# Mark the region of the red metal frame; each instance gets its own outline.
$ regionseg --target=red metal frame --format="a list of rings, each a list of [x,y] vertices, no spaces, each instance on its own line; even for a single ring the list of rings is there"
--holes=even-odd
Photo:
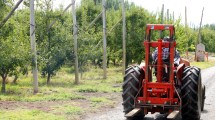
[[[179,98],[176,94],[175,88],[174,85],[175,85],[174,80],[174,70],[177,70],[174,66],[174,59],[176,43],[174,38],[175,30],[174,26],[169,24],[148,24],[146,27],[146,37],[144,42],[145,50],[145,65],[143,69],[145,73],[145,77],[143,80],[142,84],[143,92],[142,96],[137,97],[137,106],[145,106],[144,112],[145,111],[147,111],[147,107],[151,109],[154,106],[158,106],[156,105],[164,106],[162,107],[168,106],[168,110],[171,110],[171,105],[174,109],[176,105],[177,106],[180,107],[180,102]],[[170,48],[170,63],[168,67],[169,67],[169,81],[167,82],[162,82],[163,70],[162,49],[163,47],[168,48]],[[161,38],[156,41],[150,41],[150,37],[152,29],[153,30],[169,30],[170,41],[168,42],[163,42]],[[158,49],[158,53],[157,66],[157,77],[156,75],[157,80],[156,82],[152,82],[152,72],[151,70],[153,66],[151,61],[150,60],[151,53],[150,50],[151,47],[155,48],[156,46]],[[155,111],[149,111],[152,112],[157,112]]]

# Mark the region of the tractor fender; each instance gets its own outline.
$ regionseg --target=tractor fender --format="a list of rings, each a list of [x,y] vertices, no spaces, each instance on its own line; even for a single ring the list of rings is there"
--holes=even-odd
[[[145,63],[143,62],[141,62],[140,66],[139,64],[140,68],[145,67]]]
[[[190,64],[189,60],[182,58],[180,58],[179,64],[180,64],[184,63],[186,67],[187,66],[190,66]]]
[[[180,63],[182,64],[178,64],[180,65],[178,66],[176,72],[177,82],[181,87],[182,83],[183,71],[184,71],[185,65],[184,63]]]
[[[146,67],[145,69],[145,63],[143,61],[139,66],[142,71],[143,71],[143,75],[142,78],[145,79],[145,75],[146,71],[145,72]],[[144,82],[144,81],[145,80],[141,81]],[[142,82],[142,84],[143,84],[143,83]]]
[[[145,63],[142,62],[139,66],[141,70],[142,68],[144,74],[145,76]]]

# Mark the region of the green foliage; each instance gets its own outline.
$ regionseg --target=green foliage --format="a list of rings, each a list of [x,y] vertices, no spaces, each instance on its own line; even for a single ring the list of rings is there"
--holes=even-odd
[[[186,46],[188,39],[189,38],[187,38],[184,26],[180,23],[180,19],[176,21],[175,25],[176,35],[177,49],[178,50],[183,53],[184,52],[186,51],[187,45]]]
[[[87,87],[89,88],[82,87],[84,88],[80,88],[79,87],[78,92],[85,92],[89,93],[93,92],[97,92],[99,91],[95,88],[90,87],[92,88]]]
[[[66,65],[73,66],[74,64],[73,41],[72,18],[70,12],[65,12],[62,16],[63,8],[53,10],[52,4],[52,0],[37,0],[35,13],[36,23],[36,37],[39,71],[43,77],[47,77],[47,83],[51,85],[50,81],[53,76],[58,74],[61,67]],[[14,76],[18,77],[22,74],[27,74],[28,69],[31,61],[29,23],[29,1],[25,0],[23,9],[19,9],[15,13],[0,31],[0,73],[5,80],[7,76]],[[93,75],[87,73],[90,67],[98,66],[102,66],[103,52],[102,41],[103,37],[102,20],[102,16],[93,24],[89,28],[89,24],[102,12],[102,0],[81,0],[81,4],[77,8],[78,36],[78,48],[79,70],[80,70],[82,79],[100,79],[93,76],[101,71],[95,71]],[[150,12],[143,8],[135,5],[126,1],[125,3],[126,9],[126,49],[127,65],[135,63],[140,63],[144,58],[145,50],[144,52],[143,42],[145,34],[145,28],[146,24],[159,24],[161,21],[161,17],[160,12]],[[121,65],[122,59],[122,12],[120,0],[108,0],[106,8],[107,8],[106,14],[107,20],[107,60],[108,66],[115,65],[113,66]],[[198,31],[195,29],[187,27],[187,28],[182,24],[180,19],[174,21],[170,14],[170,18],[168,21],[166,16],[164,16],[164,24],[174,24],[176,28],[177,48],[183,55],[186,50],[190,51],[194,51],[197,38]],[[215,25],[205,25],[202,29],[202,41],[206,46],[206,51],[215,52],[214,41]],[[13,2],[9,0],[0,2],[0,21],[4,18],[11,9]],[[100,91],[106,92],[110,91],[103,87],[104,90],[87,87],[84,89],[80,89],[80,92],[87,92],[91,91],[102,92]],[[72,68],[67,70],[67,73],[74,73],[74,67],[70,67]],[[152,39],[155,40],[159,37],[159,33],[155,33]],[[65,75],[64,78],[67,79],[71,76]],[[118,91],[118,89],[111,89],[114,91]],[[54,24],[50,26],[53,22]]]
[[[15,14],[2,28],[0,31],[0,62],[0,74],[3,80],[2,84],[3,84],[2,88],[2,92],[5,92],[5,81],[8,75],[17,75],[19,71],[20,73],[20,68],[25,68],[28,66],[29,56],[30,45],[28,41],[26,41],[30,38],[26,35],[26,27],[20,27],[25,25],[24,24],[24,23],[20,21],[26,21],[21,18],[21,16],[19,17],[17,16],[21,14]]]
[[[209,68],[210,67],[215,66],[215,61],[208,61],[206,62],[191,62],[192,67],[193,66],[196,66],[200,68],[201,69]]]
[[[75,106],[63,105],[65,106],[55,106],[54,108],[56,113],[57,112],[64,112],[68,115],[78,115],[79,114],[80,115],[83,111],[84,110],[79,107]]]
[[[103,102],[107,102],[108,100],[106,98],[102,97],[94,97],[90,99],[92,102],[98,103]]]
[[[42,76],[46,76],[47,74],[47,84],[51,83],[50,82],[51,76],[55,75],[56,73],[69,57],[71,60],[73,56],[72,50],[71,35],[69,35],[71,32],[70,28],[68,24],[71,23],[71,20],[68,13],[64,13],[66,14],[61,16],[62,10],[53,11],[51,5],[52,1],[40,1],[42,5],[38,5],[40,8],[40,10],[36,11],[38,16],[36,20],[37,29],[39,30],[36,34],[37,42],[38,46],[41,46],[38,48],[39,56],[39,64],[41,68]],[[52,28],[51,24],[54,22],[56,22],[55,23]]]
[[[67,100],[84,99],[86,98],[84,97],[74,93],[74,94],[69,93],[63,89],[56,89],[52,88],[48,89],[46,87],[42,87],[40,88],[42,92],[41,92],[36,95],[32,95],[32,91],[27,88],[23,88],[22,86],[21,90],[17,87],[19,86],[14,87],[8,86],[10,87],[7,92],[7,94],[12,94],[10,95],[6,95],[2,94],[0,100],[7,100],[12,101],[10,100],[23,101],[31,102],[38,101],[52,101]],[[22,96],[24,97],[19,97]],[[62,92],[63,91],[65,92]]]
[[[201,31],[202,31],[202,38],[201,36],[202,42],[205,46],[206,51],[211,52],[215,52],[215,48],[214,44],[215,40],[215,29],[214,25],[209,25],[211,26],[206,25]]]
[[[148,13],[145,9],[141,8],[138,8],[134,6],[132,7],[131,7],[129,11],[130,11],[129,14],[126,19],[127,21],[126,26],[127,24],[127,52],[126,50],[127,58],[127,65],[132,62],[139,63],[143,60],[143,56],[145,52],[144,53],[143,43],[142,45],[143,41],[145,32],[145,27],[147,23],[149,23],[148,19],[146,18],[150,15]]]

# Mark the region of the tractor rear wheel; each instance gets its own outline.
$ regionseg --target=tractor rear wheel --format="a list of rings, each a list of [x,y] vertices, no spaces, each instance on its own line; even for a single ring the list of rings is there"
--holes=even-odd
[[[201,89],[202,91],[201,78],[201,74],[200,69],[196,67],[192,67],[188,66],[189,67],[185,67],[183,74],[182,83],[181,93],[182,97],[182,111],[181,109],[182,115],[182,119],[185,120],[200,120],[201,108],[201,98],[202,94]]]
[[[130,111],[134,109],[135,105],[135,100],[138,93],[140,87],[142,83],[142,81],[144,74],[142,69],[141,69],[137,66],[130,66],[125,72],[124,81],[122,87],[123,91],[122,95],[123,99],[123,103],[122,104],[124,108],[124,113],[126,114],[130,112]],[[128,117],[127,120],[142,120],[144,116],[144,115],[142,112],[142,111],[133,117]]]
[[[201,111],[205,110],[204,109],[205,97],[206,99],[205,94],[205,85],[203,85],[202,88],[202,97],[201,101],[202,99],[201,104]]]

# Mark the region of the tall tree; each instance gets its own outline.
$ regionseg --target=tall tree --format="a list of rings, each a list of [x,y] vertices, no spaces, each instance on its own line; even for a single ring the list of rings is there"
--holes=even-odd
[[[47,84],[51,84],[51,77],[55,75],[57,71],[58,71],[68,58],[72,59],[73,61],[73,52],[71,42],[70,42],[72,38],[69,34],[71,31],[70,24],[68,23],[72,23],[70,16],[69,18],[69,13],[67,12],[66,11],[71,4],[64,10],[62,9],[52,10],[52,1],[50,0],[41,0],[39,5],[37,7],[41,8],[36,11],[37,19],[36,23],[37,25],[38,32],[36,33],[37,43],[39,47],[38,50],[39,65],[41,69],[42,75],[43,77],[47,77],[47,81],[46,79]]]
[[[13,15],[12,18],[8,20],[8,21],[0,30],[0,62],[0,74],[2,78],[2,85],[1,90],[3,93],[6,92],[6,80],[8,76],[8,75],[13,74],[17,71],[17,69],[24,66],[28,59],[28,51],[29,53],[28,41],[25,40],[28,39],[28,36],[26,36],[25,29],[24,27],[21,27],[22,25]],[[0,2],[1,16],[0,20],[2,20],[7,13],[9,10],[10,12],[10,6],[7,4],[1,1]]]

